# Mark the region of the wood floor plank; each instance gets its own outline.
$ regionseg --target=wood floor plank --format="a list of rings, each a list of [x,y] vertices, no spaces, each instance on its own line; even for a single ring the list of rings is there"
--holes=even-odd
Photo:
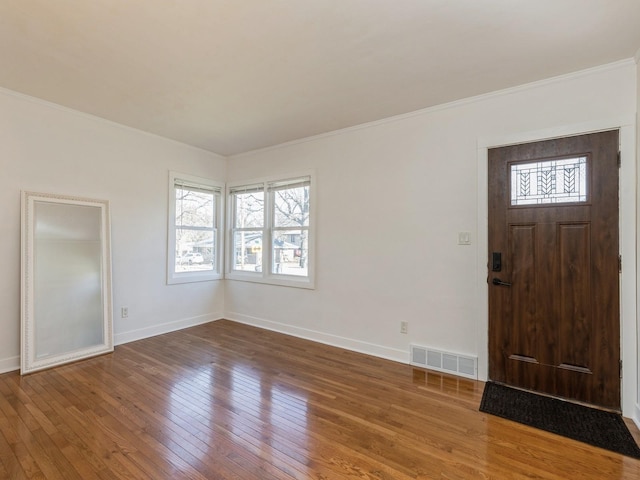
[[[478,412],[484,384],[352,352],[224,320],[115,347],[114,353],[22,377],[16,372],[0,375],[0,479],[174,479],[207,480],[366,479],[375,480],[446,479],[640,479],[640,461]],[[629,422],[633,434],[640,438],[637,427]]]
[[[3,433],[0,436],[0,478],[13,479],[24,479],[28,478],[19,461],[16,455],[15,450],[7,441]],[[0,423],[0,432],[4,432],[8,428],[6,424]]]

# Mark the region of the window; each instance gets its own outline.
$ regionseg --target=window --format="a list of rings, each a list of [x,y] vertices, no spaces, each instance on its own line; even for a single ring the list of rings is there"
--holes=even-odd
[[[312,265],[311,206],[312,180],[310,175],[287,179],[267,180],[229,187],[229,201],[230,215],[229,242],[232,246],[229,258],[228,278],[302,287],[313,288]]]
[[[523,163],[511,164],[511,205],[528,205],[558,203],[572,203],[587,202],[587,156],[582,157],[547,160],[530,163]]]
[[[262,268],[262,249],[264,236],[265,215],[264,202],[265,194],[263,184],[231,188],[231,199],[233,211],[232,239],[233,251],[232,270],[259,272]]]
[[[223,184],[197,177],[171,172],[169,181],[170,193],[167,280],[169,284],[221,279],[222,235],[220,229],[222,211],[222,196]]]

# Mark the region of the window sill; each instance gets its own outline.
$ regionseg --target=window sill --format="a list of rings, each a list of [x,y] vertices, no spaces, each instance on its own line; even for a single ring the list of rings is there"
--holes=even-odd
[[[167,285],[190,283],[210,281],[220,280],[224,277],[218,273],[210,273],[190,273],[170,274],[167,279]]]
[[[228,280],[241,281],[246,282],[289,287],[307,289],[315,289],[315,282],[311,279],[307,277],[299,278],[289,276],[277,275],[262,276],[261,274],[245,273],[237,272],[229,272],[224,276]]]

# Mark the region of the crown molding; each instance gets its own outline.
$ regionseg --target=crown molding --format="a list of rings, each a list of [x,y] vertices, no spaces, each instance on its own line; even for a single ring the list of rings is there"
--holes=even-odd
[[[227,156],[229,160],[237,159],[282,148],[314,141],[359,130],[366,129],[436,112],[450,109],[487,100],[533,89],[595,74],[627,67],[636,63],[632,57],[622,60],[586,69],[541,80],[503,89],[442,104],[357,125],[312,136],[306,137],[275,145]],[[640,54],[639,50],[636,58]]]
[[[226,160],[227,156],[193,145],[133,127],[98,116],[68,107],[36,97],[19,92],[0,86],[0,95],[3,95],[39,105],[89,120],[119,128],[130,132],[134,132],[142,135],[159,139],[193,150],[216,156],[222,160]]]

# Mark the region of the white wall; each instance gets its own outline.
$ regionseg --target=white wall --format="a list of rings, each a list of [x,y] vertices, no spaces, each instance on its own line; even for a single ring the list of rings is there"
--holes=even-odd
[[[572,133],[593,128],[624,127],[627,152],[629,125],[635,125],[638,82],[636,64],[627,61],[572,75],[230,158],[228,162],[222,157],[0,89],[0,249],[4,267],[0,280],[0,372],[19,366],[20,189],[86,196],[111,201],[114,310],[129,306],[129,319],[115,318],[115,336],[118,343],[225,316],[237,320],[406,362],[409,342],[480,357],[480,376],[486,375],[486,256],[483,149],[496,144]],[[315,291],[232,281],[166,285],[165,266],[166,244],[167,174],[171,170],[221,180],[233,181],[309,169],[317,172],[317,274]],[[622,172],[623,250],[635,260],[636,213],[635,164]],[[623,276],[623,331],[636,332],[636,271]],[[623,411],[628,415],[638,396],[636,365],[625,369]],[[636,337],[623,339],[624,356],[637,364]],[[472,246],[457,246],[457,233],[471,231]],[[399,334],[399,322],[409,320],[409,335]]]
[[[481,378],[486,378],[487,359],[486,260],[486,207],[478,202],[486,202],[486,173],[477,153],[496,142],[577,133],[576,131],[624,126],[627,152],[633,157],[635,127],[636,95],[636,66],[631,60],[559,78],[289,144],[231,157],[228,164],[228,181],[305,169],[317,170],[317,268],[316,289],[312,291],[227,281],[225,307],[226,317],[406,362],[410,342],[479,357]],[[631,181],[623,178],[621,214],[626,225],[624,250],[635,260],[635,166],[633,160],[625,172],[634,172]],[[633,365],[625,373],[623,405],[625,414],[632,415],[637,391],[636,369]],[[625,280],[633,287],[629,298],[623,298],[623,329],[635,333],[635,274]],[[460,231],[471,232],[472,246],[457,246],[457,238]],[[409,321],[409,335],[400,334],[400,321]],[[625,346],[633,348],[632,365],[636,359],[635,334]]]
[[[636,144],[636,152],[637,162],[636,164],[640,166],[640,48],[635,56],[637,72],[636,81],[637,88],[636,93],[636,125],[637,129]],[[637,252],[640,247],[640,196],[636,191],[636,206],[637,204],[636,217],[637,221],[636,225],[637,229],[635,246]],[[634,416],[637,425],[640,427],[640,377],[637,377],[637,385],[638,391],[636,397]],[[636,265],[637,284],[638,288],[637,293],[637,304],[640,305],[640,256],[638,256]],[[637,345],[640,345],[640,328],[636,330],[637,341]],[[640,185],[640,167],[637,171],[638,177],[636,182],[636,186]],[[640,351],[637,352],[636,364],[640,363]],[[640,311],[638,311],[638,323],[640,325]],[[640,376],[640,367],[637,372]]]
[[[224,181],[226,173],[226,159],[220,156],[16,94],[6,90],[0,90],[0,250],[3,265],[0,282],[0,372],[19,368],[20,300],[20,190],[83,196],[110,201],[112,224],[113,297],[115,342],[119,343],[218,318],[224,313],[224,282],[217,281],[166,286],[168,171],[172,170]],[[129,319],[120,319],[120,306],[129,306]]]

